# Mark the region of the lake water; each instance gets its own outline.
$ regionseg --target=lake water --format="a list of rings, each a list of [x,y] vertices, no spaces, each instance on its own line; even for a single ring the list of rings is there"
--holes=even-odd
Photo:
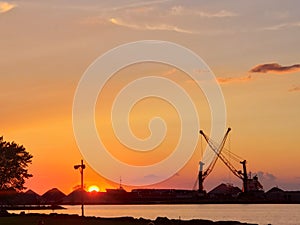
[[[200,204],[196,205],[93,205],[85,206],[85,216],[111,217],[131,216],[137,218],[144,217],[142,218],[154,219],[159,216],[176,219],[181,218],[182,220],[195,219],[206,219],[215,221],[226,220],[234,220],[243,222],[256,223],[262,225],[272,224],[273,225],[300,225],[300,204]],[[62,210],[31,210],[25,212],[27,213],[54,213],[76,214],[81,215],[81,206],[63,206],[68,209]],[[10,211],[18,214],[21,211]]]

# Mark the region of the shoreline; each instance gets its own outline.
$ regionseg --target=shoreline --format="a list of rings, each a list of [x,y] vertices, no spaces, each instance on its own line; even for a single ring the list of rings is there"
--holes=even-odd
[[[66,209],[66,208],[60,205],[17,205],[5,206],[1,206],[0,204],[0,211],[1,209],[8,210],[48,210],[46,209],[55,210]]]
[[[247,223],[236,221],[215,221],[200,219],[183,220],[179,219],[170,219],[166,217],[158,217],[154,220],[142,218],[126,217],[109,217],[111,218],[89,216],[83,217],[76,214],[62,214],[52,213],[48,214],[32,213],[24,213],[16,214],[12,213],[8,213],[4,215],[0,215],[0,225],[20,225],[18,224],[26,225],[84,225],[134,225],[173,225],[177,224],[184,225],[259,225],[254,223]]]

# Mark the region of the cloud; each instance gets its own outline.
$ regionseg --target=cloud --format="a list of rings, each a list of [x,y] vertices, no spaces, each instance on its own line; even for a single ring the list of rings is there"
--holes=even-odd
[[[189,15],[196,15],[205,18],[217,18],[234,17],[239,15],[235,13],[225,10],[220,10],[216,12],[211,12],[201,11],[196,9],[192,9],[184,8],[183,6],[179,5],[177,6],[173,6],[170,11],[171,13],[169,14],[178,16]]]
[[[283,66],[277,63],[269,63],[265,64],[260,64],[252,68],[249,72],[256,73],[268,73],[270,72],[278,74],[287,73],[299,72],[300,70],[300,64],[296,64],[289,66]]]
[[[113,24],[120,26],[122,26],[134,29],[141,29],[138,25],[127,23],[123,21],[120,19],[114,18],[110,18],[109,21]]]
[[[252,173],[253,175],[257,174],[258,179],[263,186],[265,190],[267,190],[275,186],[278,186],[278,184],[280,181],[274,174],[267,172],[261,171],[257,171],[259,172]]]
[[[220,84],[224,84],[238,82],[246,82],[250,81],[254,79],[253,76],[249,75],[245,76],[237,77],[229,77],[217,78],[217,80]]]
[[[259,179],[259,180],[264,181],[273,181],[277,180],[276,176],[270,173],[261,171],[259,171],[256,173]]]
[[[164,77],[174,75],[178,70],[179,69],[173,68],[171,69],[166,71],[161,74],[161,76],[166,76]]]
[[[212,12],[191,8],[187,8],[180,5],[174,6],[164,3],[172,1],[170,0],[158,0],[154,1],[145,1],[135,2],[129,5],[123,5],[111,8],[101,9],[101,15],[88,17],[81,21],[80,23],[89,25],[94,24],[98,24],[102,25],[107,23],[132,29],[146,31],[168,31],[187,34],[216,35],[227,33],[232,33],[232,31],[221,28],[216,29],[212,28],[203,29],[199,29],[199,25],[194,24],[195,19],[208,18],[223,18],[237,16],[236,13],[225,10],[216,10]],[[163,5],[162,7],[158,7],[159,4]],[[181,19],[185,17],[185,21]]]
[[[180,33],[184,33],[193,34],[198,33],[195,31],[187,30],[173,25],[165,24],[142,24],[126,22],[120,19],[116,18],[110,18],[109,20],[111,23],[116,25],[125,27],[138,30],[153,30],[168,31],[172,31]]]
[[[232,17],[239,16],[236,13],[224,10],[220,10],[220,11],[213,13],[200,11],[196,14],[202,17],[211,18],[219,18]]]
[[[291,88],[287,91],[292,92],[296,92],[300,91],[300,86],[296,86],[296,87]]]
[[[262,30],[272,31],[276,31],[290,28],[300,27],[300,20],[299,22],[283,23],[267,27],[262,28]]]
[[[136,2],[131,4],[127,4],[125,5],[112,8],[113,11],[114,9],[114,11],[127,9],[141,7],[148,6],[152,5],[161,4],[172,1],[173,0],[155,0],[153,1],[148,1]]]
[[[234,83],[238,83],[249,82],[255,79],[252,75],[244,75],[246,76],[234,77],[217,77],[216,79],[219,84],[225,84]],[[191,79],[187,79],[186,81],[185,79],[185,83],[190,84],[195,84],[196,81]],[[205,80],[199,80],[196,82],[205,82]],[[211,81],[213,80],[208,80]]]
[[[12,4],[7,2],[0,2],[0,13],[4,13],[9,11],[11,10],[17,6],[16,4]]]
[[[144,15],[149,13],[153,11],[154,9],[154,7],[152,6],[141,6],[143,7],[132,8],[128,9],[128,11],[129,13],[140,14]]]

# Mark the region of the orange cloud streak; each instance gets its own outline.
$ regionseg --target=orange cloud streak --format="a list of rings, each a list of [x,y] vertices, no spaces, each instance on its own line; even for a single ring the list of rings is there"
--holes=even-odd
[[[255,79],[250,75],[246,75],[248,76],[234,77],[229,77],[217,78],[217,81],[221,84],[231,83],[236,82],[245,82]]]
[[[16,7],[16,6],[17,5],[6,2],[0,2],[0,13],[4,13],[9,11]]]

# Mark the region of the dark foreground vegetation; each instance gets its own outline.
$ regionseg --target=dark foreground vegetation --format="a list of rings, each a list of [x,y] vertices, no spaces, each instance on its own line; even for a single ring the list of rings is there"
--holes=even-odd
[[[215,222],[207,220],[199,220],[201,219],[189,220],[170,219],[163,217],[159,217],[155,220],[150,220],[148,219],[128,217],[112,218],[86,217],[82,217],[77,215],[73,215],[57,214],[54,213],[49,215],[43,214],[2,214],[0,217],[0,224],[3,225],[179,225],[177,224],[184,225],[248,225],[248,223],[242,223],[234,221],[221,221]]]

